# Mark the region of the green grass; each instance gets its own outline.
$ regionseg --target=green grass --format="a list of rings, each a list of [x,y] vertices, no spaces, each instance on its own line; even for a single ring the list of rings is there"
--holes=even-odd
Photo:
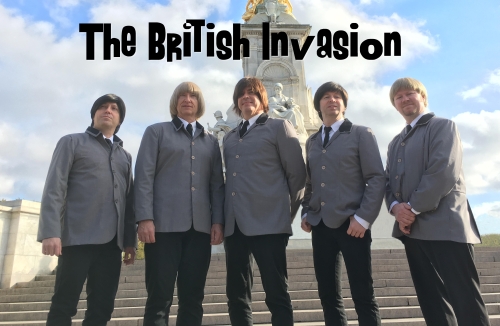
[[[499,247],[500,245],[500,234],[488,234],[482,236],[482,243],[477,245],[479,247]]]

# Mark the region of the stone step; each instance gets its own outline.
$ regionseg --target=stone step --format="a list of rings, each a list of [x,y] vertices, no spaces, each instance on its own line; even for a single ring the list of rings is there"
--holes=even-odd
[[[48,310],[50,306],[50,300],[43,302],[30,302],[8,303],[0,303],[0,312],[33,311]],[[418,305],[418,301],[416,295],[396,296],[377,297],[377,301],[381,307],[412,306]],[[146,302],[146,296],[137,298],[124,298],[115,300],[115,308],[130,307],[143,307]],[[318,299],[317,291],[313,290],[307,291],[290,291],[291,299],[296,301],[305,300],[311,300]],[[225,294],[205,295],[204,304],[221,303],[225,305],[227,301]],[[483,298],[486,303],[500,303],[500,293],[483,293]],[[255,292],[251,294],[254,301],[265,301],[265,292]],[[351,297],[344,297],[344,305],[348,308],[355,307]],[[78,305],[79,310],[86,308],[86,302],[84,298]],[[177,297],[174,296],[173,304],[177,304]]]
[[[410,271],[407,264],[398,269],[391,265],[387,266],[382,266],[382,265],[377,268],[373,268],[373,279],[382,278],[403,278],[410,277]],[[121,272],[120,282],[128,282],[126,278],[133,277],[142,277],[142,281],[144,281],[144,269],[131,270],[125,269]],[[486,263],[497,265],[497,267],[478,268],[478,272],[480,276],[493,276],[500,275],[500,263]],[[39,281],[50,281],[55,282],[56,276],[54,275],[41,275],[36,277],[33,281],[17,283],[14,287],[18,287],[29,286],[27,284],[38,284]],[[288,268],[288,275],[303,275],[314,274],[314,268],[309,265],[308,267],[298,268]],[[207,279],[216,278],[226,278],[226,270],[225,268],[220,271],[215,271],[211,269],[208,272]],[[254,276],[260,276],[259,268],[254,267]],[[342,278],[348,278],[344,267],[342,270]]]
[[[418,305],[413,306],[380,307],[380,316],[384,319],[422,317],[421,311]],[[323,319],[321,304],[318,298],[313,300],[293,300],[292,304],[294,311],[300,312],[307,311],[315,311],[315,315],[311,320],[304,316],[300,316],[301,321],[317,321]],[[46,318],[48,311],[42,311],[8,312],[0,313],[0,321],[18,321],[41,320]],[[121,308],[115,308],[112,318],[141,317],[144,313],[144,307],[125,307]],[[227,313],[227,305],[224,303],[216,303],[214,304],[204,304],[204,320],[207,316],[224,315],[228,318]],[[264,301],[255,301],[252,305],[254,315],[263,315],[267,313],[267,307]],[[495,315],[500,313],[500,303],[491,303],[486,305],[489,314]],[[347,318],[350,320],[358,318],[354,308],[346,308]],[[178,307],[177,305],[173,305],[170,310],[172,323],[176,316]],[[75,319],[83,319],[85,311],[84,309],[78,309]],[[269,322],[270,320],[259,321],[261,322]]]
[[[398,249],[372,251],[372,264],[375,292],[380,308],[383,324],[394,326],[415,326],[426,325],[423,321],[408,267],[404,250]],[[15,288],[0,290],[0,325],[45,325],[45,319],[50,305],[55,279],[54,275],[36,277],[35,281],[17,284]],[[324,325],[320,301],[318,297],[311,250],[291,250],[287,252],[290,294],[294,311],[295,325]],[[107,325],[116,326],[142,325],[142,316],[147,295],[144,283],[144,261],[136,261],[136,265],[123,267],[112,321]],[[494,326],[500,326],[500,248],[476,248],[476,266],[480,275],[482,293]],[[204,309],[205,311],[203,325],[229,325],[225,292],[225,254],[213,254],[205,291]],[[265,296],[262,287],[258,266],[254,264],[255,281],[252,295],[255,324],[270,325],[270,315],[264,302]],[[349,324],[357,325],[355,312],[344,267],[343,268],[343,293]],[[73,325],[80,325],[86,306],[85,298],[87,294],[82,293]],[[174,304],[171,309],[170,324],[175,324],[178,298],[174,297]]]
[[[36,294],[53,293],[53,286],[47,286],[43,287],[28,287],[5,289],[0,298],[0,302],[9,302],[2,300],[10,295],[21,295]],[[298,275],[290,278],[289,285],[289,290],[308,290],[317,289],[317,284],[314,275]],[[413,283],[411,279],[375,279],[373,284],[375,289],[402,288],[413,287]],[[499,276],[485,276],[481,278],[481,291],[485,293],[500,292],[500,287]],[[221,293],[225,293],[226,284],[225,279],[220,279],[213,285],[208,284],[205,288],[205,294]],[[145,285],[142,283],[121,283],[118,289],[119,293],[127,291],[145,291]],[[255,278],[254,287],[255,292],[263,290],[260,278]],[[349,281],[342,281],[342,289],[349,289]]]
[[[27,282],[23,282],[16,284],[15,288],[53,287],[55,284],[55,276],[46,276],[42,277],[38,277],[35,281]],[[374,280],[393,279],[411,279],[410,271],[398,271],[396,272],[373,272],[372,275]],[[500,268],[491,270],[485,269],[479,271],[481,283],[491,284],[492,283],[500,283]],[[301,277],[312,277],[312,281],[315,281],[314,268],[310,268],[306,269],[294,269],[289,271],[289,282],[293,282]],[[207,275],[207,280],[206,285],[220,285],[225,284],[226,272],[212,272]],[[144,284],[145,280],[143,273],[139,275],[120,276],[120,284],[131,283],[137,283]],[[255,273],[255,283],[260,283],[260,273]],[[348,277],[346,272],[342,272],[342,280],[347,281]]]
[[[0,304],[0,322],[2,314],[11,313],[27,313],[48,311],[50,307],[50,302],[29,302],[25,303],[6,303]],[[396,296],[392,297],[378,297],[377,300],[380,307],[395,307],[418,306],[418,301],[416,296]],[[294,291],[290,293],[294,309],[304,309],[304,302],[315,302],[315,307],[321,308],[316,291]],[[211,309],[218,309],[219,312],[225,312],[227,309],[226,299],[225,295],[217,295],[213,296],[207,296],[204,301],[204,306],[211,307]],[[115,300],[115,309],[133,307],[144,307],[146,302],[146,297],[141,298],[121,299]],[[268,309],[264,306],[256,304],[265,300],[265,292],[253,293],[254,306],[252,310],[256,311]],[[496,304],[500,303],[500,293],[494,293],[492,294],[483,294],[483,298],[486,304]],[[344,298],[344,304],[346,308],[353,308],[354,304],[352,298]],[[175,314],[177,310],[177,297],[174,297],[173,305],[170,313]],[[86,309],[86,300],[81,300],[78,305],[78,309]],[[209,312],[206,308],[204,312]]]
[[[382,325],[386,324],[396,325],[390,321],[404,320],[407,324],[400,325],[420,325],[412,323],[416,320],[423,321],[420,309],[419,307],[403,307],[401,308],[381,308],[380,313],[382,320]],[[323,313],[321,309],[305,309],[303,310],[294,310],[294,320],[296,326],[299,323],[317,323],[323,321]],[[205,313],[203,319],[202,325],[230,325],[228,313]],[[142,325],[142,317],[117,317],[112,319],[107,326],[127,326],[132,325],[137,326]],[[44,318],[28,321],[0,321],[0,325],[21,325],[40,326],[45,325]],[[253,318],[254,324],[266,324],[270,323],[271,315],[268,311],[263,311],[259,312],[253,312]],[[490,315],[491,325],[496,326],[500,325],[498,321],[500,314],[490,312],[490,310],[498,311],[498,308],[490,308],[492,305],[487,305],[488,312]],[[357,316],[353,308],[346,308],[346,314],[350,324],[356,325],[358,323],[355,320]],[[81,325],[82,316],[75,318],[72,325]],[[176,315],[171,315],[169,319],[169,324],[175,324],[176,320]],[[80,310],[77,315],[81,314]]]
[[[407,262],[406,255],[404,254],[372,254],[372,265],[387,264],[398,264]],[[500,252],[493,252],[485,254],[479,254],[475,255],[475,263],[486,262],[500,262]],[[313,261],[312,252],[308,255],[287,255],[287,262],[291,263],[296,262],[306,262]],[[210,265],[213,266],[225,266],[225,259],[212,259]],[[145,260],[137,260],[134,265],[140,268],[141,267],[145,266]]]
[[[409,270],[408,265],[406,259],[397,260],[397,263],[386,264],[384,263],[378,263],[378,261],[372,261],[372,268],[373,272],[380,271],[390,271]],[[132,273],[131,275],[138,275],[144,272],[145,266],[138,261],[134,265],[123,267],[121,273],[125,276],[129,275],[128,273]],[[288,261],[287,266],[289,271],[295,269],[312,268],[313,264],[312,260],[303,260],[299,261]],[[480,269],[495,268],[500,268],[500,262],[476,262],[476,268]],[[220,272],[226,270],[225,264],[211,264],[209,272]],[[258,264],[254,264],[254,269],[258,271],[257,265]],[[342,267],[345,272],[345,267],[342,263]],[[53,274],[48,276],[54,276]]]

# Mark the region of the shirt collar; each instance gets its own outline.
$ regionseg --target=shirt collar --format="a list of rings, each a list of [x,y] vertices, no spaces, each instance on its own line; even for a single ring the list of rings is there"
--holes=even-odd
[[[422,113],[414,119],[410,124],[410,125],[412,128],[417,124],[420,119],[425,113]]]
[[[340,127],[344,121],[346,119],[342,119],[335,122],[335,123],[331,125],[332,131],[331,129],[330,133],[335,133]],[[326,126],[323,124],[322,132],[322,136],[324,136],[324,131]]]
[[[178,118],[183,124],[187,131],[187,128],[188,124],[191,124],[193,129],[193,136],[195,132],[197,127],[196,120],[191,123],[190,123],[183,119],[179,117]]]
[[[107,138],[103,133],[102,135],[105,140],[108,139],[110,140],[113,145],[113,139],[114,137],[113,136],[109,138]]]
[[[250,128],[257,120],[260,116],[261,115],[256,115],[252,117],[248,120],[249,123],[248,128]],[[245,123],[243,122],[247,120],[243,120],[242,123]]]

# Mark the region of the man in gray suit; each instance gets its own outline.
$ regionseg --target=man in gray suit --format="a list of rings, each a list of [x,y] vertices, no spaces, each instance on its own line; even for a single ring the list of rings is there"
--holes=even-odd
[[[252,326],[251,291],[253,280],[253,256],[258,265],[266,297],[265,301],[272,315],[272,325],[293,326],[293,314],[287,282],[286,248],[289,236],[292,234],[291,223],[302,201],[305,178],[305,167],[299,142],[292,124],[286,120],[269,118],[266,114],[269,110],[266,91],[260,79],[247,77],[240,80],[236,85],[233,96],[234,112],[244,119],[241,124],[226,135],[224,139],[224,156],[226,167],[225,233],[226,237],[225,242],[227,273],[226,291],[228,299],[229,313],[232,325],[237,326]]]
[[[98,98],[93,105],[91,111],[92,124],[84,133],[72,134],[62,137],[56,146],[49,169],[42,198],[38,236],[38,241],[42,242],[42,251],[44,255],[58,256],[55,289],[47,321],[48,326],[58,326],[71,325],[71,317],[76,314],[79,299],[85,280],[87,280],[87,309],[82,325],[87,326],[105,326],[110,319],[114,308],[114,301],[118,286],[121,266],[122,250],[125,251],[124,263],[128,265],[134,262],[136,242],[135,219],[133,209],[132,159],[130,154],[123,149],[121,140],[116,135],[124,119],[126,110],[123,100],[114,94],[107,94]]]
[[[303,204],[301,228],[305,231],[312,232],[313,257],[319,295],[323,308],[326,326],[341,325],[348,326],[341,291],[341,256],[344,259],[352,295],[360,326],[381,325],[378,306],[375,298],[371,270],[371,236],[370,227],[378,216],[384,195],[385,181],[384,171],[377,143],[371,129],[363,126],[355,125],[344,117],[348,99],[348,93],[341,85],[331,82],[327,82],[319,87],[314,97],[314,106],[323,122],[319,131],[311,136],[306,143],[306,158],[307,174],[306,189]]]
[[[201,326],[203,314],[202,302],[204,297],[204,288],[211,257],[211,245],[221,244],[223,237],[223,226],[224,184],[221,155],[218,140],[213,136],[207,133],[197,121],[205,112],[205,105],[202,92],[198,86],[191,82],[182,82],[174,91],[170,100],[170,113],[173,121],[154,124],[147,128],[142,139],[135,169],[136,183],[135,194],[136,219],[139,224],[138,229],[139,239],[145,243],[146,275],[146,286],[148,294],[145,310],[144,325],[168,325],[169,313],[173,300],[174,287],[177,279],[177,295],[178,299],[177,326]]]
[[[390,101],[408,124],[389,144],[386,171],[386,201],[390,213],[395,215],[396,220],[393,231],[393,236],[400,239],[404,244],[412,277],[423,315],[428,325],[469,326],[489,325],[488,315],[480,291],[479,277],[474,264],[474,251],[473,244],[480,243],[480,236],[466,197],[465,181],[462,166],[462,145],[456,125],[453,121],[437,117],[430,113],[424,114],[428,103],[426,88],[420,81],[410,78],[402,78],[395,81],[390,90]]]

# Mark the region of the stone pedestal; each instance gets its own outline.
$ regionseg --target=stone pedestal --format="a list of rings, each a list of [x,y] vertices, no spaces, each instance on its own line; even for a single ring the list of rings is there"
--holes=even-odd
[[[250,57],[242,59],[242,63],[244,76],[256,77],[261,79],[269,94],[274,94],[274,85],[279,82],[283,85],[283,94],[294,99],[300,110],[304,118],[304,125],[309,135],[315,132],[322,123],[313,107],[311,90],[306,84],[304,62],[301,60],[295,60],[293,53],[292,55],[291,39],[297,39],[301,48],[304,41],[310,32],[311,26],[309,25],[300,24],[294,20],[290,19],[286,23],[270,24],[270,32],[284,32],[287,34],[289,41],[287,45],[288,49],[288,56],[271,57],[270,60],[262,60],[262,18],[258,15],[246,23],[241,26],[241,36],[250,40]],[[278,18],[289,17],[285,13]]]
[[[40,203],[24,200],[17,200],[13,201],[0,201],[0,288],[9,288],[19,282],[24,282],[32,280],[37,275],[46,275],[51,273],[57,265],[57,257],[44,256],[42,253],[41,244],[36,241],[39,219],[40,207]]]

